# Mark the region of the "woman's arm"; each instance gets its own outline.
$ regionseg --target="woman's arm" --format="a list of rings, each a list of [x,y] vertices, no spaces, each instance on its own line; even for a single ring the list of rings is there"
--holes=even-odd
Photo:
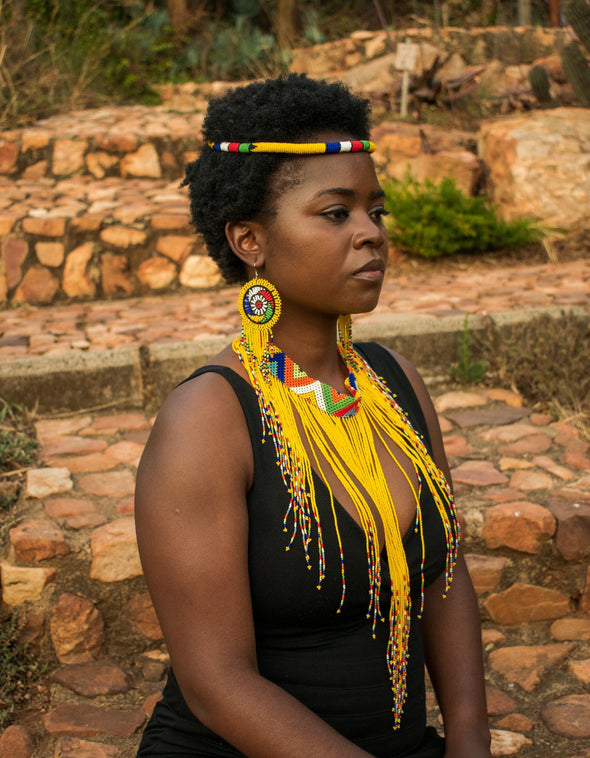
[[[424,614],[421,622],[427,666],[437,697],[444,723],[446,740],[446,755],[450,758],[490,758],[490,737],[487,715],[478,606],[464,559],[460,552],[455,569],[453,581],[447,597],[443,598],[444,576],[439,578],[425,590]]]
[[[316,755],[326,758],[365,758],[370,755],[347,740],[289,694],[258,674],[248,572],[248,526],[246,495],[254,475],[251,444],[241,407],[229,384],[216,374],[207,374],[176,389],[162,407],[139,466],[136,493],[136,518],[138,542],[146,579],[165,638],[174,671],[189,709],[207,726],[250,758],[295,758]]]
[[[436,693],[444,723],[446,740],[446,757],[451,758],[490,758],[490,737],[487,714],[481,639],[481,630],[478,603],[463,556],[460,549],[451,587],[446,598],[443,598],[444,586],[444,574],[425,589],[425,600],[423,617],[421,622],[427,667]],[[451,477],[437,415],[428,392],[417,370],[401,356],[394,354],[414,388],[425,417],[436,463],[451,484]]]

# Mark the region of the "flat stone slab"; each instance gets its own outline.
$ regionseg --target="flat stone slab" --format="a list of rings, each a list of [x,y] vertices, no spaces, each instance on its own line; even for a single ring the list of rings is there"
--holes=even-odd
[[[523,746],[533,744],[532,740],[519,733],[507,730],[491,729],[492,743],[492,754],[495,756],[507,756],[517,754]]]
[[[494,484],[502,484],[508,482],[508,478],[494,467],[493,463],[489,461],[466,461],[451,471],[453,482],[477,486],[486,486]]]
[[[548,645],[503,647],[490,652],[490,660],[492,669],[502,675],[507,681],[517,683],[525,692],[531,692],[538,687],[546,673],[563,661],[572,650],[575,645],[566,643]]]
[[[542,712],[542,718],[550,731],[563,736],[573,738],[590,738],[590,694],[582,694],[563,697],[547,705]]]
[[[75,410],[117,402],[139,407],[143,401],[143,384],[140,358],[138,348],[123,348],[85,353],[73,350],[64,354],[27,357],[0,362],[0,383],[4,396],[13,402],[29,407],[35,407],[40,414],[58,410]]]
[[[121,754],[120,750],[116,747],[111,745],[69,737],[65,737],[58,740],[56,745],[54,758],[118,758]]]
[[[498,425],[498,426],[512,423],[526,417],[531,413],[531,409],[503,405],[496,407],[487,407],[446,412],[445,416],[458,426],[462,428],[478,426]]]
[[[52,674],[52,680],[85,697],[95,697],[99,695],[109,695],[127,692],[132,686],[131,678],[125,671],[116,665],[96,663],[88,663],[63,667]]]
[[[54,737],[92,737],[102,734],[107,734],[122,737],[128,737],[136,733],[145,721],[145,714],[138,710],[129,711],[109,710],[90,705],[65,704],[59,706],[48,713],[43,717],[43,724],[46,730]]]

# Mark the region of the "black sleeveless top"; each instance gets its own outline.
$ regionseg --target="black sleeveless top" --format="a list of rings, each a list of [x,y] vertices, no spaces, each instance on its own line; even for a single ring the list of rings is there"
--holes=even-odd
[[[314,476],[317,504],[322,525],[326,559],[326,575],[321,590],[317,589],[317,570],[307,570],[301,542],[295,541],[289,551],[284,550],[289,536],[283,530],[283,521],[289,500],[275,457],[273,442],[261,445],[262,429],[258,402],[250,383],[225,366],[205,366],[188,379],[213,371],[221,375],[230,383],[240,401],[251,438],[254,461],[254,482],[247,498],[249,521],[249,568],[259,673],[285,689],[352,742],[378,758],[443,758],[445,742],[426,726],[423,649],[420,628],[416,613],[419,606],[421,549],[419,536],[412,526],[403,539],[410,575],[413,605],[407,678],[408,692],[400,728],[393,730],[391,687],[386,663],[387,623],[378,623],[376,640],[371,635],[371,623],[366,617],[369,598],[365,537],[363,530],[336,500],[335,504],[343,548],[346,573],[346,598],[341,614],[336,614],[342,590],[338,547],[327,488],[319,477]],[[198,721],[187,706],[171,670],[162,697],[145,729],[137,756],[182,756],[186,758],[235,758],[242,754]],[[357,345],[378,375],[383,377],[431,452],[431,445],[421,407],[406,375],[388,351],[377,344]],[[427,585],[445,569],[446,546],[442,523],[427,486],[422,487],[421,504],[426,551],[424,571]],[[389,606],[389,575],[386,555],[382,556],[381,614],[387,619]]]

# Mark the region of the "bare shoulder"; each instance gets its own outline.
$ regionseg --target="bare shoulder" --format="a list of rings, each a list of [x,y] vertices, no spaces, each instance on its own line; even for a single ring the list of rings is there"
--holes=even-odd
[[[213,369],[185,381],[174,389],[166,399],[157,415],[150,441],[171,433],[178,439],[195,438],[195,442],[210,444],[214,443],[217,437],[223,439],[228,428],[239,435],[240,427],[247,432],[239,400],[229,381],[222,375]],[[240,375],[240,365],[229,347],[213,359],[204,367],[223,366]]]
[[[406,358],[392,349],[382,346],[389,353],[401,367],[412,386],[424,411],[432,404],[431,398],[421,375],[414,365]]]
[[[153,499],[149,496],[163,485],[180,495],[179,490],[183,485],[202,491],[207,489],[209,481],[214,475],[218,482],[221,475],[243,491],[248,490],[253,474],[252,450],[247,426],[239,399],[228,380],[215,371],[208,371],[176,387],[164,402],[157,416],[138,469],[136,497],[139,506]],[[233,368],[230,359],[221,355],[213,362]]]

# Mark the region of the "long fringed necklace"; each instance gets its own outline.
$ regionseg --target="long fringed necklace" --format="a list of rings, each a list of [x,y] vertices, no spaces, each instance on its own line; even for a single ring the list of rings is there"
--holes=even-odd
[[[321,382],[312,379],[274,345],[271,331],[250,326],[244,317],[241,337],[234,341],[233,348],[246,370],[257,396],[262,418],[263,440],[270,435],[274,444],[277,462],[289,495],[289,504],[284,519],[284,531],[291,534],[285,549],[290,549],[299,533],[308,569],[312,570],[311,545],[315,531],[318,557],[318,590],[327,574],[322,527],[316,501],[312,463],[329,492],[334,527],[339,547],[342,593],[337,613],[341,612],[346,596],[345,560],[333,495],[323,466],[328,465],[346,489],[358,514],[365,537],[369,584],[367,615],[375,638],[377,621],[381,619],[380,602],[382,573],[376,520],[369,503],[374,505],[382,522],[391,583],[391,602],[389,612],[389,635],[386,656],[393,695],[394,728],[399,727],[407,691],[406,678],[411,612],[409,572],[395,507],[375,445],[377,438],[408,483],[416,505],[415,529],[421,540],[421,596],[419,618],[423,610],[425,550],[420,501],[423,482],[429,488],[444,528],[446,544],[445,595],[449,588],[458,551],[459,528],[448,483],[430,456],[421,438],[387,386],[352,346],[350,316],[340,317],[338,348],[349,373],[345,384],[350,394],[342,394]],[[408,458],[415,473],[416,487],[391,448],[397,448]]]

